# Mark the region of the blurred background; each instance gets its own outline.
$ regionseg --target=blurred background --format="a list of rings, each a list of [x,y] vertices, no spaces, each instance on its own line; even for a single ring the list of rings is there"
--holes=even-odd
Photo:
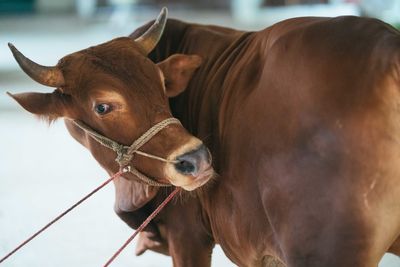
[[[51,90],[32,81],[19,69],[7,47],[7,42],[12,42],[27,56],[40,64],[53,65],[64,55],[132,32],[135,28],[156,17],[161,7],[168,6],[170,17],[205,24],[215,24],[247,30],[261,29],[283,19],[298,16],[322,16],[355,15],[375,17],[400,27],[400,0],[169,0],[0,0],[0,257],[75,201],[108,177],[97,164],[88,152],[69,137],[62,121],[57,121],[49,127],[23,110],[4,93],[8,91],[15,93],[27,91],[50,92]],[[1,266],[61,267],[74,266],[101,266],[128,237],[132,232],[113,212],[114,189],[110,185],[19,252]],[[173,266],[170,258],[149,252],[139,257],[134,257],[134,245],[130,245],[115,262],[112,266],[135,266],[139,267],[162,266]],[[223,267],[234,266],[217,246],[213,255],[213,266]],[[379,267],[400,267],[400,259],[387,253]]]

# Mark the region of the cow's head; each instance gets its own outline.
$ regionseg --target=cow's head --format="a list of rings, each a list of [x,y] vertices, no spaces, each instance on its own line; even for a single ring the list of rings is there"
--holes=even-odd
[[[44,85],[57,88],[51,93],[23,93],[10,95],[24,108],[30,112],[52,120],[61,117],[66,118],[67,127],[74,138],[87,147],[102,166],[110,172],[115,172],[119,167],[115,160],[115,153],[95,142],[68,120],[80,120],[103,135],[120,143],[128,146],[152,126],[161,121],[172,116],[167,99],[181,93],[186,87],[194,72],[201,65],[201,57],[194,55],[176,54],[157,64],[148,59],[147,55],[157,44],[163,31],[166,20],[166,9],[163,9],[155,23],[140,37],[134,40],[129,38],[120,38],[65,56],[53,67],[42,66],[28,59],[10,44],[13,55],[24,72],[34,80]],[[204,184],[213,174],[209,152],[200,140],[190,134],[178,123],[166,127],[140,149],[145,152],[174,161],[174,163],[165,163],[138,155],[133,158],[131,164],[144,173],[160,181],[170,183],[190,191]],[[126,179],[136,179],[132,174],[125,174]]]

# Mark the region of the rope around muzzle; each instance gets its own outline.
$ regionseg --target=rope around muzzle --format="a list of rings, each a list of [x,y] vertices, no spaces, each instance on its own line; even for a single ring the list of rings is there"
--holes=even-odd
[[[178,163],[178,160],[170,160],[138,150],[149,141],[158,133],[166,127],[171,124],[177,124],[181,125],[180,121],[175,118],[167,118],[153,126],[137,139],[130,146],[126,146],[119,143],[107,137],[100,134],[81,121],[75,120],[72,121],[73,123],[92,137],[96,141],[102,145],[116,152],[117,156],[115,160],[119,165],[120,169],[127,168],[128,171],[134,175],[141,181],[148,185],[153,186],[163,187],[172,186],[169,184],[158,182],[144,174],[129,164],[135,154],[139,154],[139,155],[153,159],[158,160],[165,163]]]

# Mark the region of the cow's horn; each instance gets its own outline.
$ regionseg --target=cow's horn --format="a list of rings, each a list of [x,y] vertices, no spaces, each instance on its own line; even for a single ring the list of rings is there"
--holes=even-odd
[[[13,54],[14,57],[24,72],[34,80],[44,85],[52,87],[59,87],[64,85],[64,78],[62,73],[60,69],[56,67],[52,67],[44,66],[38,64],[32,61],[26,57],[16,48],[9,42],[8,45]]]
[[[166,7],[163,7],[155,22],[153,24],[146,32],[135,40],[135,41],[144,51],[146,55],[152,51],[155,47],[159,41],[161,37],[164,30],[167,19],[168,11]]]

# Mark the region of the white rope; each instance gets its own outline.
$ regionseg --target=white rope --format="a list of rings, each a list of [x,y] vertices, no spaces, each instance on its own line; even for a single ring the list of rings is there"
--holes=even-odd
[[[141,147],[154,137],[158,133],[166,127],[171,124],[181,124],[179,120],[175,118],[167,118],[153,126],[133,142],[131,146],[126,146],[121,144],[102,135],[91,128],[87,125],[82,122],[77,120],[73,120],[72,122],[81,129],[87,133],[96,141],[102,145],[116,152],[117,156],[116,160],[119,164],[121,168],[128,168],[130,172],[136,176],[140,180],[145,183],[149,185],[156,186],[170,186],[170,184],[159,183],[142,173],[134,167],[129,166],[129,164],[132,159],[134,154],[138,154],[142,156],[161,161],[167,163],[177,163],[177,160],[171,160],[167,159],[151,154],[138,150]]]

